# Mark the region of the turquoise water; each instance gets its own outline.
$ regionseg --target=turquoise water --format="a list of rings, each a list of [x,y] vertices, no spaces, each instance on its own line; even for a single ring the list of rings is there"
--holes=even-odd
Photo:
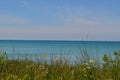
[[[88,53],[92,56],[96,57],[97,56],[101,57],[106,53],[111,54],[111,56],[114,51],[119,51],[120,49],[120,42],[108,41],[49,41],[45,40],[47,41],[42,40],[44,41],[38,40],[0,40],[0,49],[6,51],[6,53],[9,55],[13,55],[13,53],[16,57],[17,55],[21,56],[21,58],[25,57],[24,54],[29,54],[33,56],[35,55],[39,56],[40,55],[59,56],[57,55],[67,56],[71,56],[72,58],[76,56],[80,55],[81,51],[85,49],[86,49]]]

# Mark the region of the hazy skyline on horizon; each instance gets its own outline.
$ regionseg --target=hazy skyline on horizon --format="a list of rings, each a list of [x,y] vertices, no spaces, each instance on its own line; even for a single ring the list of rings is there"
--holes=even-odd
[[[1,39],[18,40],[91,40],[96,41],[94,40],[103,41],[120,41],[120,8],[120,4],[119,6],[120,0],[58,0],[9,0],[1,0],[0,3],[0,41]]]

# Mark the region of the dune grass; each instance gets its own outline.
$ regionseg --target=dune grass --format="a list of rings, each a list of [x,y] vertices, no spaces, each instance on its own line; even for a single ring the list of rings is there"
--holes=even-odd
[[[95,60],[86,58],[85,57],[89,57],[88,56],[84,56],[84,58],[84,59],[88,59],[87,60],[80,59],[82,60],[78,63],[80,64],[68,64],[68,61],[64,61],[64,59],[60,58],[56,59],[52,59],[50,63],[49,64],[45,62],[44,64],[39,61],[37,62],[35,62],[31,60],[26,59],[22,60],[18,59],[10,60],[8,60],[9,55],[8,57],[7,55],[4,51],[0,51],[0,80],[120,80],[120,52],[114,52],[114,57],[112,58],[106,54],[103,57],[103,63],[101,64],[99,64],[99,62]]]

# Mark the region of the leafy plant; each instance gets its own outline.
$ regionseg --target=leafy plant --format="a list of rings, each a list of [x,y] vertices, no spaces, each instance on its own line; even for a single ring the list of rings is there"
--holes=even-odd
[[[118,52],[114,52],[114,56],[115,57],[111,58],[107,55],[105,54],[103,57],[104,64],[103,65],[103,69],[104,71],[110,73],[105,75],[109,75],[106,77],[110,76],[109,77],[113,79],[111,80],[119,80],[120,78],[120,74],[119,76],[120,72],[120,51]]]

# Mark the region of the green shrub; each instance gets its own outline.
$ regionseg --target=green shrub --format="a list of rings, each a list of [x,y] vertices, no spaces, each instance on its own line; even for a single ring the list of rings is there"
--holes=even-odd
[[[106,77],[108,77],[112,79],[113,80],[120,80],[120,52],[114,52],[114,56],[115,57],[111,58],[107,55],[105,54],[103,57],[104,64],[103,65],[103,71],[107,72],[105,73]]]

